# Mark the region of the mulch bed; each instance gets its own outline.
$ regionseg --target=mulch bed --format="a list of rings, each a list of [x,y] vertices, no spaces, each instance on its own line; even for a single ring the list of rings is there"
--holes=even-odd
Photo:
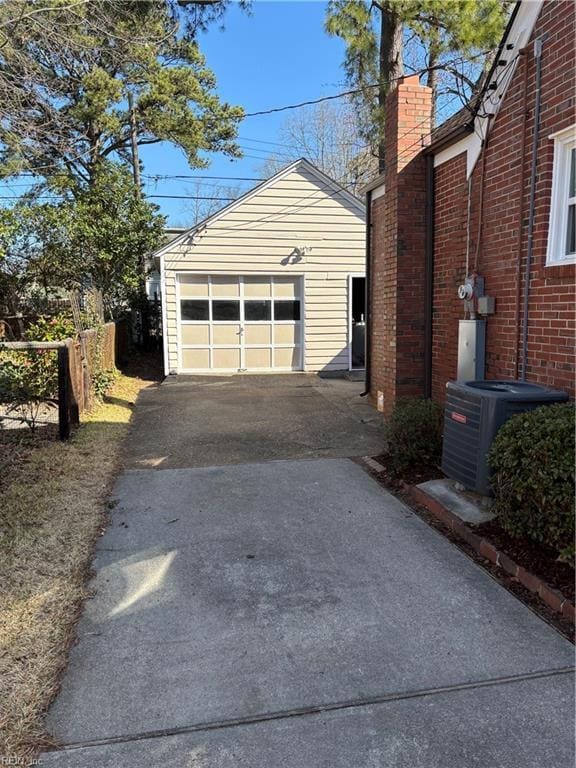
[[[420,504],[416,503],[410,494],[409,487],[429,480],[443,477],[442,473],[435,468],[414,472],[400,479],[387,469],[385,456],[373,457],[385,469],[381,472],[376,472],[364,466],[371,475],[388,490],[397,496],[431,526],[442,534],[493,576],[498,581],[571,641],[575,641],[575,627],[573,622],[554,611],[542,602],[540,598],[527,589],[514,578],[476,553],[470,546]],[[497,549],[504,552],[519,565],[540,578],[550,586],[560,591],[570,602],[574,603],[574,570],[570,565],[558,561],[556,552],[527,540],[515,539],[505,532],[495,520],[472,528],[474,532],[492,542]]]
[[[554,550],[526,539],[514,538],[504,530],[495,520],[476,526],[477,533],[492,542],[496,548],[504,552],[519,565],[543,580],[549,585],[561,592],[570,602],[574,603],[575,595],[575,571],[568,563],[557,561],[558,553]]]
[[[374,460],[380,464],[384,469],[380,475],[390,489],[402,490],[407,485],[417,485],[434,479],[438,479],[444,476],[438,467],[428,467],[416,470],[412,470],[403,474],[401,478],[397,477],[394,473],[387,468],[387,456],[385,454],[374,457]]]

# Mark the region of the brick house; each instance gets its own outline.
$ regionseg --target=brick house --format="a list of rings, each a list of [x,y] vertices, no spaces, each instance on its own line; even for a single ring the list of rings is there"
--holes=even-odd
[[[575,340],[574,283],[576,264],[574,225],[576,210],[575,4],[570,0],[524,0],[516,4],[483,91],[469,105],[433,131],[430,124],[431,93],[415,76],[403,78],[389,95],[387,106],[386,171],[367,187],[368,235],[367,239],[368,295],[367,388],[374,403],[387,414],[399,396],[427,396],[442,403],[446,381],[457,378],[460,319],[482,318],[485,365],[475,378],[502,379],[522,378],[563,389],[574,396]],[[457,289],[468,280],[475,294],[463,302]],[[486,298],[480,302],[482,282]]]

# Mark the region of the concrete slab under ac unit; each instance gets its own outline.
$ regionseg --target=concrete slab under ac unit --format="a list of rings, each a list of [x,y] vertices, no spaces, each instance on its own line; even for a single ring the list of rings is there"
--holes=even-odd
[[[479,525],[492,520],[494,516],[486,505],[486,500],[479,495],[457,489],[454,481],[447,479],[438,479],[422,483],[416,486],[429,496],[440,503],[464,522],[474,525]]]

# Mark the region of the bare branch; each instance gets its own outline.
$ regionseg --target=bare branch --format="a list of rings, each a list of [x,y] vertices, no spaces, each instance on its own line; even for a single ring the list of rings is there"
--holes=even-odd
[[[12,24],[16,24],[24,19],[33,17],[43,13],[48,13],[52,11],[57,11],[59,12],[72,9],[80,5],[85,5],[91,1],[89,0],[75,0],[77,1],[67,6],[56,6],[37,8],[25,14],[21,14],[17,19],[9,19],[1,23],[0,24],[0,28],[3,28]]]

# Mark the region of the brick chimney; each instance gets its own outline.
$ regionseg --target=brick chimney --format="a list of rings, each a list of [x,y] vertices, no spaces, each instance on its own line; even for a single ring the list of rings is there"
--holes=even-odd
[[[425,175],[425,161],[422,150],[430,139],[432,90],[420,85],[418,75],[401,79],[388,96],[385,108],[385,134],[386,170],[379,179],[382,183],[372,190],[371,279],[371,399],[387,415],[399,397],[424,395],[425,215],[426,196]]]

